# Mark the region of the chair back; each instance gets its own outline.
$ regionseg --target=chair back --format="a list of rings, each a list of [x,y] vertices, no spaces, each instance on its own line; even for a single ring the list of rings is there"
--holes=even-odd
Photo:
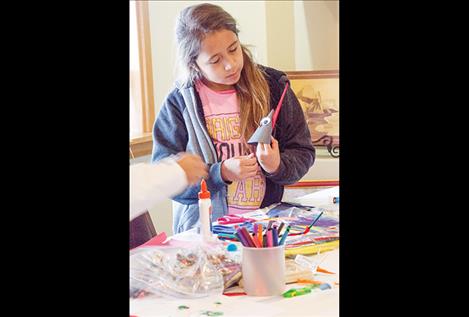
[[[129,245],[130,249],[137,247],[148,241],[152,238],[157,235],[157,233],[154,226],[150,215],[148,211],[144,212],[144,213],[133,219],[129,223]]]

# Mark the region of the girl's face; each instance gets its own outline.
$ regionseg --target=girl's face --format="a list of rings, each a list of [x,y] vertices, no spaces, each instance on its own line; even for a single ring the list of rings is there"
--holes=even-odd
[[[196,63],[202,73],[204,79],[204,83],[210,88],[217,91],[231,89],[239,81],[243,65],[243,57],[242,50],[237,35],[228,29],[209,33],[201,43],[201,49],[197,58]]]

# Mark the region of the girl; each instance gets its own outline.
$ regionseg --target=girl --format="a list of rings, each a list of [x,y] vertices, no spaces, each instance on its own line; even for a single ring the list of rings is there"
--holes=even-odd
[[[201,4],[185,8],[179,15],[176,26],[176,34],[180,62],[184,72],[182,80],[176,81],[176,87],[166,98],[153,128],[153,162],[182,151],[192,152],[201,156],[210,168],[207,183],[212,199],[212,221],[229,213],[242,213],[265,207],[281,201],[285,185],[295,183],[305,175],[315,161],[315,151],[302,109],[292,90],[287,90],[273,135],[271,144],[260,143],[254,148],[250,148],[246,143],[257,128],[261,119],[276,107],[288,79],[284,73],[271,68],[255,64],[249,50],[239,42],[236,22],[233,17],[218,6],[210,4]],[[173,234],[191,229],[198,221],[198,186],[192,186],[173,198]]]

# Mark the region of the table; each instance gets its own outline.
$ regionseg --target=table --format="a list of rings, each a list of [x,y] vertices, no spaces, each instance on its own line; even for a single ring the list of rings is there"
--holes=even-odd
[[[224,317],[247,316],[339,316],[339,286],[335,284],[339,279],[339,249],[326,252],[321,256],[328,254],[320,266],[328,270],[337,273],[329,276],[323,275],[317,277],[318,280],[329,282],[333,289],[315,292],[306,295],[290,298],[284,298],[280,296],[261,297],[243,296],[230,297],[223,295],[212,296],[199,299],[166,299],[151,295],[146,297],[135,299],[130,299],[130,314],[140,317],[161,316],[204,316],[199,313],[207,310],[214,311],[222,311]],[[301,287],[301,284],[286,284],[285,291],[293,287]],[[184,305],[190,308],[186,310],[178,310],[179,305]],[[221,302],[221,304],[214,304],[217,302]]]
[[[284,298],[281,296],[259,297],[245,296],[239,296],[231,297],[223,295],[219,295],[211,296],[199,299],[167,299],[153,295],[135,299],[130,299],[130,314],[140,317],[161,316],[169,316],[173,317],[182,316],[208,316],[201,313],[205,311],[212,311],[223,312],[223,317],[250,316],[339,316],[339,249],[325,252],[323,254],[311,256],[314,260],[317,256],[321,258],[327,254],[320,266],[336,274],[327,274],[321,273],[315,276],[315,279],[329,283],[332,289],[314,291],[309,294],[291,298]],[[305,285],[297,284],[286,284],[285,291],[294,287],[302,287]],[[181,305],[189,307],[188,309],[181,310],[177,307]],[[307,195],[309,199],[311,200],[311,195]],[[301,202],[301,198],[296,201]]]

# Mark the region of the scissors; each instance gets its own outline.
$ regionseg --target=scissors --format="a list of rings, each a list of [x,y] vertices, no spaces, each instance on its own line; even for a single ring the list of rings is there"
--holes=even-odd
[[[247,222],[252,222],[256,221],[255,219],[247,218],[244,217],[237,214],[234,214],[230,215],[226,215],[217,219],[218,223],[223,225],[226,224],[242,223]]]

